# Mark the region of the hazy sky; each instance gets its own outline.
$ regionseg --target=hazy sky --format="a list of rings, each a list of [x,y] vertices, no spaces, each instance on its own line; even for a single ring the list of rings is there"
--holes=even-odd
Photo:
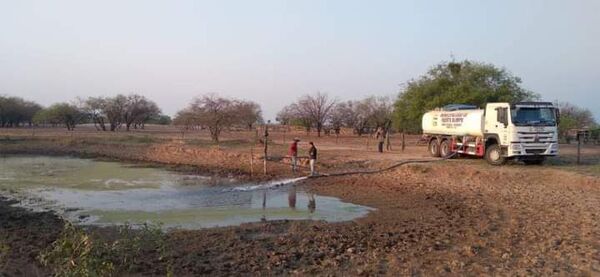
[[[567,101],[589,108],[600,120],[600,1],[526,1],[522,0],[498,1],[312,1],[308,0],[236,1],[44,1],[0,0],[0,94],[17,95],[46,105],[61,101],[70,101],[79,96],[94,96],[136,92],[155,100],[166,114],[174,114],[195,96],[205,93],[214,93],[257,101],[262,105],[267,118],[272,118],[279,109],[301,95],[321,91],[343,100],[372,95],[396,95],[401,84],[424,73],[431,66],[452,56],[457,60],[469,59],[487,62],[503,67],[522,78],[526,88],[542,94],[545,101]]]

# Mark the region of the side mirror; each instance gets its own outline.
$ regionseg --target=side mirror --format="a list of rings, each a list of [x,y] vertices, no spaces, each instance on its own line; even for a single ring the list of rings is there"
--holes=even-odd
[[[557,125],[560,124],[560,110],[557,108],[555,108],[555,112],[556,122]]]

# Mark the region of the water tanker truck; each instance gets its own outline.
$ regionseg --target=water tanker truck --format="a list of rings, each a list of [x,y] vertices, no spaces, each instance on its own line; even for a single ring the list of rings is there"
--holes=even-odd
[[[542,164],[547,156],[556,156],[559,152],[557,128],[559,117],[558,109],[550,102],[520,102],[515,104],[505,103],[487,103],[484,109],[469,105],[450,105],[425,113],[422,119],[422,126],[424,137],[428,143],[428,152],[435,157],[450,157],[455,154],[468,155],[483,157],[492,165],[500,165],[509,159],[517,159],[522,161],[526,164]]]

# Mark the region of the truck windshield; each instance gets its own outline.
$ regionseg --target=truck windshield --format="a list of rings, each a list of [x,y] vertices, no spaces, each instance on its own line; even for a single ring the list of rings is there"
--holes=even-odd
[[[516,107],[511,110],[512,123],[518,126],[555,126],[556,122],[555,113],[553,108],[546,108],[524,107]]]

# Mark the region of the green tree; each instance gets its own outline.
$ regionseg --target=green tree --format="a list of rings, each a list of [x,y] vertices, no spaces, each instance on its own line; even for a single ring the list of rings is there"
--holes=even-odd
[[[166,125],[170,125],[172,122],[172,120],[170,116],[162,114],[158,114],[151,117],[147,122],[149,124]]]
[[[443,62],[433,67],[423,76],[408,82],[404,91],[400,93],[395,103],[394,120],[397,129],[409,132],[419,132],[421,128],[421,117],[427,111],[453,103],[472,104],[482,107],[488,102],[514,102],[537,99],[538,95],[521,87],[521,79],[513,75],[505,69],[490,64],[465,60],[461,62]]]
[[[55,125],[64,124],[69,131],[74,130],[75,126],[80,123],[84,119],[85,115],[79,108],[74,105],[66,103],[58,103],[40,111],[35,115],[34,120],[38,123],[49,123]]]
[[[9,128],[23,126],[32,124],[33,116],[42,108],[39,104],[29,101],[24,100],[23,98],[17,97],[4,96],[0,95],[0,128],[9,127]]]

